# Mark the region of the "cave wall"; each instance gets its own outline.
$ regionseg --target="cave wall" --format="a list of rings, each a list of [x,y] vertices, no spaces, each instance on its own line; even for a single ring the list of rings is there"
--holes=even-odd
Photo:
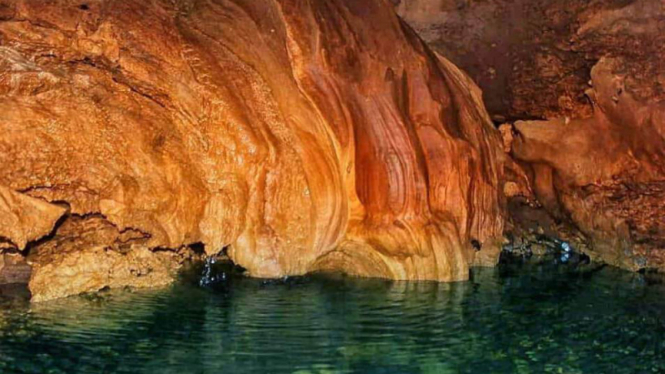
[[[545,210],[556,227],[545,230],[572,243],[595,259],[632,270],[665,268],[665,59],[665,4],[658,0],[600,0],[596,1],[518,0],[395,0],[398,12],[431,46],[467,71],[483,90],[488,109],[496,123],[511,122],[502,126],[507,151],[518,163],[529,179],[529,186],[520,189],[515,196]]]
[[[552,232],[600,261],[631,269],[665,269],[665,139],[663,39],[665,26],[663,3],[655,0],[571,1],[444,0],[224,1],[88,1],[0,0],[0,227],[0,242],[5,272],[24,278],[26,259],[32,266],[30,284],[34,300],[45,300],[108,287],[166,285],[186,261],[200,257],[199,246],[212,256],[222,251],[254,277],[278,277],[324,270],[396,279],[467,280],[469,265],[495,265],[506,228],[512,230],[514,217],[507,217],[505,195],[545,211],[557,226]],[[496,124],[507,122],[499,134],[486,112],[483,97]]]
[[[503,230],[504,209],[502,177],[505,159],[500,136],[483,107],[480,90],[457,67],[433,53],[395,14],[389,2],[380,0],[273,1],[82,1],[0,0],[0,185],[27,200],[36,199],[67,210],[64,221],[51,236],[31,244],[10,235],[6,239],[35,264],[30,283],[33,298],[42,300],[110,286],[163,284],[192,252],[192,245],[202,244],[209,255],[224,251],[254,277],[277,277],[327,270],[397,279],[466,280],[470,264],[496,264]],[[44,218],[42,226],[52,225],[52,218]]]
[[[591,68],[603,57],[619,58],[625,61],[628,75],[627,88],[641,98],[652,97],[665,98],[665,67],[661,61],[665,51],[665,14],[662,1],[657,0],[398,0],[396,10],[431,47],[465,70],[483,90],[488,112],[499,121],[525,119],[553,119],[558,117],[583,118],[591,116],[593,111],[592,104],[585,94],[589,86]]]

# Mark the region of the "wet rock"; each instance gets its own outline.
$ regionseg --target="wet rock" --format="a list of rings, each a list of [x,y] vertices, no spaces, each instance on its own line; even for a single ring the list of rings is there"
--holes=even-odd
[[[15,253],[7,253],[3,254],[0,254],[0,285],[7,284],[27,284],[30,278],[31,272],[31,268],[21,254]]]
[[[107,288],[132,287],[138,288],[164,286],[175,280],[181,267],[187,262],[197,259],[197,255],[191,248],[182,248],[176,251],[166,250],[151,250],[147,245],[147,240],[144,236],[128,235],[100,216],[73,217],[65,221],[53,238],[31,249],[28,260],[32,266],[32,273],[29,283],[32,300],[36,302],[85,293],[98,291]]]
[[[0,1],[9,4],[0,24],[0,184],[50,202],[66,202],[75,216],[100,215],[119,232],[58,232],[58,241],[30,252],[35,269],[30,283],[36,297],[43,299],[96,289],[107,284],[165,284],[176,250],[200,242],[210,256],[227,246],[229,257],[254,277],[279,277],[323,270],[342,271],[360,276],[448,281],[468,279],[470,263],[497,263],[503,229],[503,164],[507,158],[501,150],[501,140],[483,106],[481,92],[465,74],[444,58],[437,56],[381,1],[334,0],[305,2],[290,0],[248,1],[100,1],[82,10],[76,1]],[[107,243],[128,230],[145,238],[126,247]],[[92,245],[67,245],[89,235],[101,238]],[[470,242],[473,238],[484,244],[479,257]]]
[[[532,253],[537,256],[543,256],[550,252],[550,247],[544,244],[540,243],[532,243],[530,247]]]

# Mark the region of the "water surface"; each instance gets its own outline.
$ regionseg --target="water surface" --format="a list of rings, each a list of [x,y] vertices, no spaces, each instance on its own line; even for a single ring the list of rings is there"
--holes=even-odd
[[[449,284],[422,282],[395,282],[334,276],[316,276],[274,281],[235,278],[205,289],[190,278],[164,290],[123,290],[32,305],[18,299],[4,300],[0,308],[0,373],[301,373],[658,373],[665,372],[665,286],[644,276],[609,268],[582,271],[576,267],[547,262],[539,265],[516,265],[474,270],[471,281]]]

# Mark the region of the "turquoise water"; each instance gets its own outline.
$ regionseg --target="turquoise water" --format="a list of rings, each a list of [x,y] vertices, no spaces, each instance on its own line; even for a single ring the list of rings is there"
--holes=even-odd
[[[0,373],[334,373],[343,372],[370,373],[665,373],[665,287],[661,281],[609,268],[589,269],[548,261],[542,264],[506,265],[496,269],[474,270],[470,282],[448,284],[357,279],[339,276],[317,276],[270,281],[228,277],[213,287],[200,287],[196,279],[187,279],[168,289],[138,291],[120,290],[32,305],[20,299],[4,299],[0,316]]]

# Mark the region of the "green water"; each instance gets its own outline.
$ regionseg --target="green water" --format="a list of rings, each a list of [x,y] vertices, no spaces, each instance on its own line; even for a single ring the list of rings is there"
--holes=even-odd
[[[190,278],[168,289],[136,291],[123,290],[32,305],[19,299],[3,300],[0,318],[0,373],[334,373],[343,372],[370,373],[665,373],[665,286],[657,280],[609,268],[582,271],[575,266],[548,262],[538,265],[516,265],[473,271],[470,282],[447,284],[356,279],[338,276],[318,276],[276,281],[230,279],[211,288],[201,288]]]

